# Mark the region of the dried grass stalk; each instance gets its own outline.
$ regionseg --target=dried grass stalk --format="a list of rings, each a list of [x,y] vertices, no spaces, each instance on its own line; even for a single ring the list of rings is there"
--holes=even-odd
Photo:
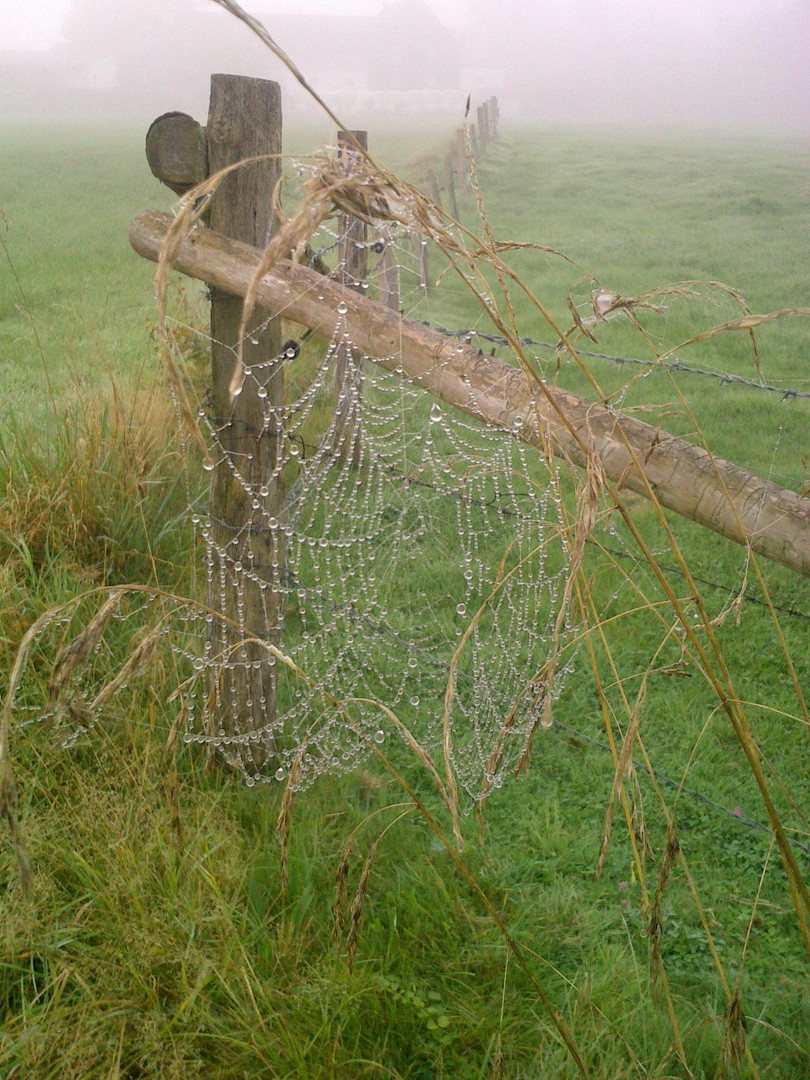
[[[649,670],[644,675],[630,718],[616,766],[612,788],[607,810],[596,870],[596,881],[600,878],[606,861],[616,800],[620,797],[626,777],[632,776],[633,768],[632,753],[639,728],[642,709],[646,699]]]
[[[362,704],[371,705],[383,712],[395,727],[411,750],[428,772],[436,784],[440,795],[450,814],[454,837],[459,851],[463,850],[463,839],[461,833],[458,806],[458,792],[451,769],[449,785],[445,786],[430,756],[419,743],[407,726],[384,704],[367,698],[348,698],[344,704]],[[379,750],[375,747],[378,756],[382,756]]]
[[[354,833],[347,838],[342,849],[335,874],[335,897],[332,908],[333,922],[331,937],[332,944],[337,946],[345,928],[344,911],[348,896],[348,881],[351,851],[354,840]]]
[[[119,607],[124,594],[124,590],[115,590],[110,593],[105,601],[84,629],[65,646],[61,649],[56,658],[48,687],[48,711],[56,711],[66,687],[78,671],[83,668],[92,653],[98,645],[109,622]]]
[[[364,902],[368,887],[371,871],[381,837],[379,837],[373,843],[365,860],[350,911],[350,927],[347,939],[347,957],[349,969],[352,969],[357,946],[359,932],[362,922]]]
[[[288,881],[289,859],[289,842],[293,799],[302,776],[302,759],[305,749],[305,745],[300,748],[291,766],[287,784],[282,796],[276,827],[276,832],[281,846],[280,859],[280,894],[283,899],[286,895]]]
[[[539,724],[549,730],[553,721],[553,684],[558,664],[563,633],[576,583],[584,556],[585,547],[597,521],[599,506],[606,484],[604,472],[590,431],[588,437],[586,465],[586,481],[579,494],[577,519],[573,540],[569,546],[569,563],[561,601],[552,632],[549,656],[533,681],[538,705],[535,722],[527,737],[524,748],[516,766],[516,771],[527,770],[529,766],[532,743]]]
[[[119,670],[118,674],[102,688],[90,704],[89,709],[91,713],[100,708],[136,675],[143,669],[147,667],[155,655],[158,643],[164,631],[164,625],[162,621],[158,626],[154,627],[133,650]]]
[[[7,753],[0,755],[0,815],[7,823],[13,848],[17,858],[18,872],[23,893],[26,898],[30,896],[33,877],[24,837],[19,821],[17,789],[10,760]]]
[[[743,1008],[739,988],[734,993],[724,1013],[723,1038],[721,1053],[721,1062],[735,1071],[740,1069],[746,1054],[746,1048],[748,1024]]]
[[[669,822],[667,843],[662,860],[656,891],[651,903],[648,931],[650,942],[650,976],[653,989],[655,989],[658,977],[662,969],[661,949],[663,932],[661,918],[661,908],[663,897],[674,862],[680,850],[676,823],[674,819]]]

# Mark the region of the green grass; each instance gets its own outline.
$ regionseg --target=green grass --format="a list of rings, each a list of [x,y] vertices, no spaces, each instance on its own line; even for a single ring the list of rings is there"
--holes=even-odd
[[[13,731],[14,763],[35,881],[32,902],[21,900],[11,846],[0,840],[0,1059],[3,1078],[220,1077],[558,1078],[577,1075],[557,1033],[478,895],[417,812],[386,833],[373,866],[354,964],[330,944],[334,875],[345,839],[356,829],[349,883],[350,900],[366,853],[405,796],[380,766],[320,782],[294,803],[288,894],[279,895],[278,790],[247,790],[185,749],[178,755],[176,799],[165,746],[178,670],[167,649],[144,677],[115,699],[90,737],[66,752],[56,732],[36,724]],[[175,450],[164,441],[169,415],[152,339],[151,271],[125,243],[128,220],[147,205],[168,204],[143,163],[139,134],[99,132],[0,136],[5,239],[26,303],[6,263],[0,271],[0,391],[4,421],[0,439],[0,662],[7,673],[16,644],[38,613],[89,586],[133,581],[192,591],[196,557],[182,513],[186,498]],[[559,247],[623,296],[671,281],[706,276],[739,287],[754,311],[808,305],[810,222],[802,144],[677,137],[652,139],[547,132],[506,137],[480,168],[496,235]],[[593,880],[613,772],[594,678],[583,646],[554,715],[562,727],[537,735],[530,774],[493,794],[485,810],[483,846],[474,819],[465,820],[465,864],[524,951],[533,977],[568,1021],[593,1078],[684,1077],[662,996],[653,997],[640,886],[620,808],[602,878]],[[751,921],[741,991],[758,1075],[792,1080],[808,1070],[807,963],[777,852],[771,853],[757,912],[751,912],[770,845],[768,833],[751,829],[736,815],[767,822],[753,779],[713,692],[694,666],[679,674],[680,640],[670,641],[649,678],[642,727],[645,748],[659,773],[678,781],[699,739],[685,784],[731,812],[684,793],[678,801],[679,835],[721,963],[734,987]],[[716,631],[739,696],[765,759],[806,817],[810,744],[766,609],[748,601]],[[748,467],[800,485],[808,406],[694,377],[678,382],[713,450]],[[682,869],[676,863],[663,899],[663,955],[689,1066],[696,1078],[718,1075],[725,999]],[[663,593],[649,570],[622,559],[631,583],[594,549],[585,566],[602,617],[625,613],[606,627],[610,649],[631,702],[672,617],[638,610],[634,585],[655,603]],[[671,521],[691,565],[712,614],[741,582],[742,551],[694,525]],[[762,369],[767,380],[806,390],[807,322],[793,319],[762,330]],[[566,326],[565,297],[579,273],[546,254],[515,255],[522,276]],[[672,345],[733,312],[677,299],[666,317],[650,316],[656,342]],[[625,404],[652,410],[669,430],[690,430],[666,378],[657,371],[630,386]],[[648,834],[647,885],[653,893],[667,838],[654,790],[639,761],[637,804]],[[732,337],[691,348],[683,360],[752,375],[745,337]],[[452,326],[483,326],[474,300],[451,285],[429,298],[429,317]],[[632,513],[678,596],[689,596],[653,510],[638,501]],[[810,615],[810,586],[784,569],[764,567],[774,602]],[[781,626],[803,686],[808,687],[807,618],[783,615]],[[430,783],[400,746],[385,749],[446,829]],[[638,337],[617,321],[603,329],[594,350],[640,356]],[[621,696],[596,641],[605,698],[623,725]],[[620,389],[629,371],[593,360],[593,374],[610,393]],[[809,834],[786,794],[775,789],[778,808],[806,846]],[[548,340],[549,330],[519,302],[521,332]],[[620,551],[627,530],[613,519],[594,538]],[[441,592],[441,567],[415,579],[413,588]],[[586,392],[583,378],[566,362],[559,383]],[[37,660],[25,694],[48,678],[44,660]],[[676,789],[660,780],[668,807]],[[806,876],[810,857],[796,851]]]

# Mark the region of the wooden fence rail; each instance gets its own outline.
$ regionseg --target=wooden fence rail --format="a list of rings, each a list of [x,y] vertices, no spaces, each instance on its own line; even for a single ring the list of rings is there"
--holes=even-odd
[[[609,480],[649,498],[651,490],[663,506],[804,575],[810,576],[810,500],[770,483],[679,438],[559,388],[538,388],[522,371],[409,319],[300,265],[282,259],[261,280],[257,300],[269,312],[286,317],[328,337],[333,333],[337,307],[345,304],[347,324],[355,346],[371,357],[394,357],[376,362],[405,376],[449,404],[500,427],[543,450],[546,441],[554,452],[584,466],[589,445],[597,455]],[[244,296],[259,264],[261,251],[207,230],[199,230],[180,246],[174,268],[234,295]],[[156,262],[173,218],[154,209],[139,216],[130,229],[130,242],[139,254]]]

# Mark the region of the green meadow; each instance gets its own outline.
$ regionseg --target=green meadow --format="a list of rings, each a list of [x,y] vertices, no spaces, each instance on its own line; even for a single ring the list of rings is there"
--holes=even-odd
[[[718,687],[740,707],[801,877],[810,879],[809,581],[764,560],[746,569],[743,549],[629,495],[626,506],[652,560],[640,558],[628,524],[603,512],[592,533],[579,581],[578,648],[549,730],[538,732],[528,773],[511,779],[462,823],[465,845],[459,861],[446,846],[451,827],[429,776],[401,745],[385,750],[414,797],[375,759],[345,777],[324,777],[294,800],[286,892],[280,887],[279,787],[247,788],[189,747],[166,753],[178,672],[168,654],[108,704],[101,724],[69,750],[44,723],[12,723],[11,754],[34,886],[24,899],[5,822],[0,841],[0,1074],[5,1079],[383,1078],[387,1080],[800,1078],[810,1072],[810,999],[800,889],[786,873],[741,739],[719,705]],[[496,239],[534,245],[508,253],[510,265],[564,331],[598,291],[649,299],[638,311],[643,333],[624,316],[594,327],[596,341],[578,340],[587,371],[546,345],[526,345],[545,379],[619,407],[799,493],[808,489],[808,317],[788,316],[758,328],[756,354],[746,331],[686,342],[745,313],[810,308],[810,191],[807,141],[688,133],[568,132],[511,128],[477,169],[487,218]],[[19,642],[41,613],[92,587],[133,583],[193,594],[199,554],[189,525],[183,463],[204,499],[203,472],[184,461],[155,334],[154,269],[129,249],[127,227],[141,210],[174,201],[147,170],[140,131],[5,128],[0,138],[0,655],[3,696]],[[441,164],[453,132],[407,133],[369,133],[372,153],[417,184]],[[448,274],[412,314],[451,329],[492,333],[475,293]],[[636,722],[639,734],[599,876],[597,870],[616,768],[612,749]],[[511,296],[520,336],[554,344],[550,324],[517,288]],[[336,873],[349,855],[344,934],[332,942]],[[14,719],[49,681],[45,660],[33,657]],[[676,627],[672,599],[712,623],[691,638]],[[183,301],[190,324],[205,326],[203,289],[187,282]],[[458,187],[461,220],[482,234],[474,193]],[[190,335],[187,362],[203,391],[206,360]],[[431,588],[438,569],[414,564],[414,590]],[[289,153],[316,149],[307,132],[290,133]],[[693,371],[669,373],[654,362],[662,352]],[[563,478],[572,514],[575,481]]]

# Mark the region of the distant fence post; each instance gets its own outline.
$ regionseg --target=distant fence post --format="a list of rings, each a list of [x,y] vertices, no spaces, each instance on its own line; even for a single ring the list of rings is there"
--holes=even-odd
[[[436,206],[440,208],[442,207],[441,196],[441,191],[438,178],[436,172],[431,168],[428,178],[428,184],[430,191],[431,197]]]
[[[351,416],[357,395],[361,392],[361,387],[356,381],[353,385],[353,365],[350,346],[345,342],[339,342],[335,358],[335,432],[334,447],[336,451],[358,460],[357,432]],[[339,262],[341,283],[359,292],[364,292],[368,274],[367,225],[357,218],[341,213],[339,217]],[[341,131],[337,133],[338,157],[345,159],[348,166],[356,151],[352,150],[352,139],[364,149],[368,150],[368,132],[363,130]]]
[[[486,148],[488,140],[487,107],[485,103],[477,108],[478,127],[480,140],[480,146],[482,153]]]
[[[210,673],[211,722],[225,735],[249,735],[241,760],[247,771],[261,769],[275,748],[271,732],[276,713],[277,685],[275,662],[260,642],[248,640],[251,635],[278,646],[282,619],[282,579],[284,559],[283,496],[280,467],[283,456],[282,408],[284,396],[280,321],[257,309],[250,320],[242,347],[246,376],[237,397],[232,394],[243,299],[211,288],[212,388],[212,425],[218,439],[210,492],[209,606],[226,618],[212,622],[204,650]],[[179,194],[225,166],[262,153],[273,157],[238,169],[223,180],[211,203],[210,226],[225,235],[263,249],[273,232],[272,196],[280,173],[281,133],[281,97],[279,83],[230,75],[212,75],[207,129],[183,113],[165,113],[151,125],[146,139],[147,158],[154,174]]]
[[[413,233],[415,251],[419,268],[420,287],[425,295],[426,295],[430,287],[429,272],[429,266],[428,243],[426,238],[418,233]]]
[[[498,124],[500,115],[497,96],[492,96],[489,101],[489,113],[491,132],[491,137],[495,140],[499,139]]]
[[[480,151],[479,150],[479,142],[476,131],[475,125],[471,124],[469,133],[470,135],[470,142],[473,160],[477,162],[479,158]]]
[[[459,215],[455,187],[455,169],[451,157],[447,170],[447,185],[449,209],[451,215],[457,222]]]
[[[400,288],[391,230],[387,228],[378,228],[377,233],[382,249],[378,286],[380,302],[393,311],[400,312],[401,306]]]

